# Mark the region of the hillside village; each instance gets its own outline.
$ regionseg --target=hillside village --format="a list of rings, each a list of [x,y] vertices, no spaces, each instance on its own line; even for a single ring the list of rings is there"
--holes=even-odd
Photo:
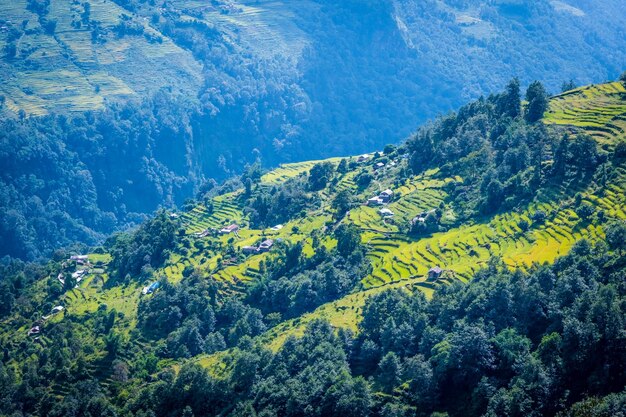
[[[325,162],[287,164],[262,176],[258,187],[273,187],[306,177],[314,164],[329,163],[335,171],[341,166],[346,170],[325,189],[318,194],[322,201],[320,207],[288,221],[262,229],[252,228],[242,210],[242,189],[213,197],[211,212],[203,203],[186,212],[170,213],[169,218],[181,228],[182,244],[174,250],[162,269],[155,271],[174,283],[183,279],[183,270],[189,267],[209,271],[220,282],[237,290],[258,277],[264,264],[271,256],[274,247],[299,242],[304,244],[304,253],[313,254],[312,234],[334,229],[343,223],[352,223],[360,229],[362,242],[367,248],[374,269],[362,282],[362,289],[381,288],[399,284],[424,291],[428,297],[439,284],[447,285],[456,280],[465,282],[494,255],[501,256],[510,267],[528,267],[534,262],[546,262],[566,253],[578,236],[593,240],[601,236],[601,229],[592,223],[580,228],[572,218],[573,212],[557,201],[536,201],[520,211],[496,215],[486,223],[456,222],[453,208],[444,204],[449,185],[462,182],[462,178],[442,176],[439,170],[431,170],[417,176],[403,178],[408,156],[402,148],[390,147],[384,151],[347,158],[335,158]],[[83,292],[81,283],[87,276],[91,282],[95,276],[86,255],[72,255],[63,265],[57,277],[62,286],[69,270],[78,290]],[[590,192],[584,199],[595,206],[606,207],[608,216],[624,217],[624,195],[610,193],[599,199]],[[335,218],[331,200],[343,190],[349,190],[354,197],[343,217]],[[537,211],[550,212],[553,220],[527,230],[520,229],[520,224],[529,221]],[[435,223],[435,230],[415,238],[414,231],[420,227],[426,230],[426,223]],[[321,243],[330,249],[334,244],[332,239],[323,236]],[[560,124],[561,120],[548,117],[546,124]],[[590,127],[592,135],[603,135],[603,130]],[[563,95],[552,100],[558,105],[569,96]],[[603,92],[607,87],[603,85],[594,88]]]

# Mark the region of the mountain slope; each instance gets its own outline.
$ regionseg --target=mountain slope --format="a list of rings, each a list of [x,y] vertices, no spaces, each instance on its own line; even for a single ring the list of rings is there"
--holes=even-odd
[[[625,352],[619,348],[624,289],[615,284],[622,278],[626,206],[626,155],[621,124],[626,114],[623,83],[610,83],[581,88],[552,98],[542,122],[525,122],[529,110],[521,108],[514,81],[503,94],[473,103],[421,130],[400,148],[387,147],[384,154],[287,164],[263,174],[258,165],[204,194],[203,201],[187,205],[185,212],[160,213],[131,234],[114,236],[88,256],[89,264],[60,250],[48,265],[24,265],[17,261],[3,262],[0,339],[6,348],[1,370],[9,395],[22,396],[10,380],[39,387],[55,405],[51,415],[63,415],[85,399],[78,392],[86,390],[105,404],[113,396],[131,416],[148,409],[159,415],[179,414],[186,403],[197,414],[235,413],[232,403],[223,404],[224,392],[263,410],[266,402],[283,404],[258,382],[264,378],[272,389],[296,383],[279,373],[296,371],[300,365],[277,365],[292,355],[314,355],[301,360],[321,378],[341,368],[374,397],[366,408],[376,415],[397,402],[414,408],[467,416],[462,404],[472,401],[472,415],[516,404],[516,391],[533,398],[532,409],[551,415],[594,393],[604,396],[623,386],[619,366]],[[415,404],[410,377],[393,367],[438,381],[427,402]],[[527,378],[552,372],[549,394],[537,394]],[[180,388],[179,384],[201,390],[189,398],[175,400],[158,393]],[[501,391],[477,399],[482,375]],[[387,189],[394,191],[392,201],[374,206],[363,204]],[[525,357],[528,364],[541,369],[521,371],[504,357]],[[45,405],[36,399],[24,399],[30,413]],[[300,382],[305,392],[316,392],[304,373]],[[143,403],[143,395],[164,402],[161,408]],[[35,381],[26,376],[30,366],[43,376]],[[458,149],[455,140],[460,131],[468,148]],[[446,155],[453,159],[435,168],[428,166]],[[469,357],[480,352],[493,352],[494,359]],[[211,370],[207,375],[189,365],[195,362]],[[543,401],[541,395],[555,395],[564,401]],[[232,223],[240,227],[233,232],[221,230]],[[512,168],[525,159],[527,165],[516,172]],[[492,126],[477,135],[474,126]],[[554,360],[569,364],[549,369]],[[19,378],[4,369],[21,369]],[[42,357],[39,367],[28,357]],[[560,397],[566,386],[572,397]],[[594,351],[595,360],[581,356]],[[270,238],[269,250],[259,249]],[[595,325],[595,336],[584,333]],[[95,386],[80,385],[94,378]],[[320,392],[335,392],[326,385]],[[606,365],[598,358],[612,358]]]
[[[1,4],[3,25],[1,46],[5,53],[0,69],[3,75],[1,90],[7,109],[17,113],[22,110],[28,115],[39,116],[53,112],[77,112],[104,109],[107,102],[150,96],[160,89],[166,87],[187,95],[195,95],[201,83],[201,66],[189,52],[179,47],[170,39],[150,26],[148,22],[130,15],[124,8],[111,1],[96,0],[81,3],[58,0],[50,1],[14,1],[4,0]],[[122,28],[132,26],[141,36],[125,35]]]
[[[550,91],[558,91],[562,82],[571,78],[578,83],[599,82],[615,78],[624,63],[622,28],[625,24],[620,2],[509,2],[401,1],[335,2],[322,0],[280,1],[151,2],[133,1],[5,0],[0,7],[1,93],[0,156],[9,155],[2,165],[18,167],[3,172],[0,188],[2,207],[12,211],[11,220],[0,225],[2,240],[14,242],[13,249],[0,246],[0,253],[29,260],[50,254],[53,247],[79,242],[94,244],[109,232],[135,224],[160,206],[178,206],[202,187],[208,178],[224,179],[260,158],[266,168],[285,162],[359,153],[399,141],[429,118],[453,110],[467,100],[492,93],[513,76],[520,75],[523,85],[542,78]],[[59,182],[48,182],[47,171],[54,171]],[[68,187],[80,205],[65,197]],[[33,223],[31,212],[46,221]]]

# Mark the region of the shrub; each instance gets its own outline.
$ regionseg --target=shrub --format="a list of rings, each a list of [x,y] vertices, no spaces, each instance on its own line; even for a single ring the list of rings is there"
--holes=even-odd
[[[529,222],[523,219],[519,222],[518,223],[518,227],[523,231],[521,232],[526,232],[529,228],[530,225]]]
[[[547,214],[542,210],[537,210],[532,216],[531,218],[533,222],[538,224],[542,224],[546,221],[547,217]]]

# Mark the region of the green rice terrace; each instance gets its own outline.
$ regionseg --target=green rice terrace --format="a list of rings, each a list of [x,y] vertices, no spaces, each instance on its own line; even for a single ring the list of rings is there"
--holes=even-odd
[[[545,120],[546,124],[565,126],[571,129],[583,129],[595,138],[600,144],[610,146],[617,139],[626,137],[626,103],[623,99],[626,95],[626,89],[621,81],[583,87],[563,93],[553,98]]]
[[[499,257],[511,268],[527,268],[536,263],[549,263],[566,254],[576,241],[584,238],[593,242],[604,238],[603,225],[595,221],[583,221],[573,208],[576,200],[601,211],[605,219],[626,219],[626,166],[617,166],[615,175],[600,193],[590,185],[573,182],[547,188],[526,205],[515,210],[461,220],[448,200],[450,187],[464,182],[459,175],[444,175],[442,170],[434,169],[399,180],[408,161],[400,155],[381,162],[382,155],[375,154],[345,158],[345,169],[323,189],[312,193],[320,200],[315,209],[304,211],[283,223],[255,229],[242,206],[242,189],[208,199],[183,212],[167,213],[179,226],[180,243],[161,268],[153,272],[155,277],[165,276],[171,283],[181,282],[190,268],[205,271],[222,284],[219,291],[225,294],[243,293],[248,285],[261,276],[267,263],[273,256],[273,244],[302,242],[304,256],[312,256],[320,244],[331,250],[336,244],[331,231],[344,223],[357,225],[373,269],[351,293],[299,317],[281,322],[259,337],[268,346],[277,349],[288,335],[302,332],[306,324],[315,318],[326,318],[334,326],[355,329],[366,297],[389,288],[404,288],[422,291],[429,299],[438,288],[457,281],[467,282],[478,269],[486,266],[493,257]],[[581,130],[590,133],[603,146],[610,147],[623,136],[626,119],[625,88],[619,82],[577,89],[553,98],[544,122],[551,128],[577,133]],[[145,342],[136,330],[137,310],[141,297],[150,297],[149,282],[132,282],[123,286],[109,286],[105,265],[112,259],[106,253],[90,254],[87,268],[70,266],[69,273],[84,272],[76,286],[63,296],[64,311],[53,316],[48,320],[62,320],[67,314],[78,315],[97,311],[102,303],[121,312],[126,335],[139,345]],[[305,176],[319,160],[284,165],[261,176],[258,186],[271,188]],[[407,232],[412,223],[421,221],[436,209],[442,211],[441,222],[445,229],[417,237]],[[353,205],[344,217],[337,219],[331,202],[344,190],[353,196]],[[203,365],[216,366],[227,352],[196,357]],[[342,157],[327,160],[335,169],[342,161]],[[367,173],[372,180],[364,186],[360,179]],[[20,335],[26,335],[28,328],[19,329]],[[536,220],[540,212],[543,220]]]

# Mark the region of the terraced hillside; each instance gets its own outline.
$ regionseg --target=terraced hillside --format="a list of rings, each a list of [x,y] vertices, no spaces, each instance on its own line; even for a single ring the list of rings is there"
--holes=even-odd
[[[605,84],[593,85],[580,88],[555,96],[551,101],[550,109],[546,115],[546,124],[570,127],[573,132],[581,129],[590,134],[602,145],[611,146],[619,139],[626,137],[626,103],[625,99],[626,89],[623,82],[614,82]]]
[[[447,184],[463,182],[460,176],[445,178],[436,169],[397,183],[398,168],[388,165],[384,170],[374,171],[375,179],[367,189],[359,189],[354,182],[355,175],[372,168],[367,165],[353,168],[322,194],[328,202],[336,192],[349,189],[361,204],[351,210],[342,221],[356,224],[362,231],[362,241],[368,248],[374,271],[363,280],[361,290],[341,300],[322,306],[314,312],[296,320],[283,323],[263,338],[272,346],[277,347],[287,334],[298,334],[311,319],[324,317],[337,326],[355,327],[365,295],[379,292],[386,288],[403,287],[422,290],[429,298],[436,288],[456,280],[466,282],[479,269],[486,266],[493,257],[500,257],[509,267],[526,269],[535,263],[550,263],[567,253],[577,240],[586,239],[592,242],[604,239],[604,230],[600,223],[581,218],[574,205],[586,204],[607,219],[626,219],[626,167],[620,165],[610,183],[600,193],[595,185],[573,182],[542,191],[531,203],[514,211],[483,217],[459,224],[456,220],[453,207],[445,205]],[[573,135],[580,132],[590,133],[605,149],[611,149],[624,136],[620,126],[626,115],[622,83],[610,83],[575,90],[552,98],[550,110],[546,115],[545,123],[552,129],[564,129]],[[416,239],[406,234],[406,224],[417,215],[443,206],[444,218],[451,226],[446,230]],[[379,214],[380,207],[371,207],[362,203],[388,186],[394,190],[394,201],[386,205],[395,215],[387,220]],[[249,281],[256,277],[256,257],[252,257],[238,266],[230,266],[223,271],[236,271],[240,280]],[[263,181],[303,175],[302,165],[288,166],[265,175]],[[330,220],[331,211],[324,202],[319,211],[306,213],[309,221],[321,224]],[[445,271],[440,279],[432,280],[427,277],[429,269],[437,265]],[[288,240],[297,236],[283,231],[294,226],[291,221],[278,236]],[[249,230],[257,238],[268,232]],[[236,243],[246,244],[250,241],[242,236]],[[561,118],[557,119],[557,109],[563,109]],[[212,363],[211,359],[204,358],[201,363]],[[590,115],[591,108],[597,119]],[[221,272],[220,277],[230,276]]]
[[[302,51],[309,43],[310,39],[304,31],[295,24],[295,11],[293,5],[283,1],[275,1],[233,2],[221,8],[210,7],[202,1],[175,0],[170,3],[175,11],[179,11],[186,21],[200,22],[210,27],[220,27],[230,37],[238,39],[248,48],[266,59],[280,55],[294,62],[298,62]],[[308,8],[313,6],[303,1],[299,6]]]
[[[22,110],[28,115],[43,115],[53,111],[83,111],[103,109],[107,102],[133,97],[144,97],[166,86],[187,95],[194,95],[201,82],[201,66],[189,52],[179,47],[169,38],[150,26],[147,20],[131,14],[113,1],[105,0],[88,0],[84,2],[72,2],[65,0],[52,0],[39,8],[32,6],[39,3],[23,0],[1,0],[0,5],[0,49],[13,55],[0,60],[0,71],[3,79],[0,85],[0,93],[5,99],[6,107],[16,113]],[[133,32],[124,35],[121,31],[123,27],[133,28]]]
[[[454,172],[452,163],[413,174],[407,169],[411,159],[402,148],[389,147],[389,153],[287,164],[263,175],[254,185],[224,193],[187,206],[189,210],[167,214],[176,227],[176,246],[168,249],[165,261],[154,268],[148,265],[122,283],[109,276],[117,271],[107,268],[113,258],[101,248],[90,255],[87,268],[70,261],[57,262],[47,278],[37,282],[33,305],[42,305],[42,315],[54,306],[44,303],[44,293],[72,274],[82,277],[75,287],[64,284],[57,301],[65,310],[36,320],[44,330],[62,322],[93,319],[110,312],[119,343],[125,346],[120,361],[158,350],[158,367],[179,369],[186,357],[205,366],[218,376],[233,365],[229,358],[236,349],[236,342],[223,343],[209,353],[175,355],[168,346],[180,333],[176,328],[166,337],[152,339],[152,322],[142,327],[140,309],[166,291],[152,287],[155,283],[177,289],[190,282],[210,282],[211,289],[204,288],[199,297],[178,294],[191,310],[199,299],[246,299],[256,284],[274,285],[267,282],[273,262],[285,258],[286,250],[301,245],[300,259],[308,259],[340,248],[336,232],[344,226],[354,227],[372,267],[341,294],[314,305],[297,315],[268,314],[257,321],[267,320],[271,325],[254,335],[257,342],[276,351],[290,335],[301,335],[307,325],[320,317],[336,327],[357,331],[367,298],[392,288],[423,292],[430,299],[441,287],[469,281],[476,271],[499,259],[511,269],[529,269],[533,264],[552,263],[582,238],[594,243],[605,239],[606,226],[613,220],[626,220],[626,168],[623,157],[615,157],[615,145],[624,138],[621,126],[626,114],[622,84],[614,83],[579,89],[553,98],[544,122],[559,135],[569,133],[572,142],[580,132],[590,132],[603,149],[603,159],[612,158],[610,175],[602,176],[608,167],[600,165],[592,178],[574,175],[546,183],[534,197],[509,209],[463,218],[452,194],[470,180]],[[255,193],[259,200],[280,195],[279,202],[286,204],[301,197],[307,204],[281,224],[263,224],[253,219]],[[115,384],[114,358],[103,350],[87,356],[85,372],[108,384]],[[1,325],[0,341],[29,344],[32,319],[7,318]],[[310,184],[312,168],[322,163],[330,171],[325,185],[312,192]],[[437,228],[416,234],[413,223],[429,219],[435,212],[439,217]],[[69,391],[67,380],[54,380],[54,395],[65,396]],[[349,199],[345,213],[336,209],[340,195]],[[95,343],[115,345],[114,341],[89,333]],[[182,315],[179,306],[169,311],[167,305],[161,307],[175,318]],[[305,286],[296,290],[311,299],[315,292]],[[45,330],[38,343],[48,344],[53,342]],[[392,191],[390,200],[379,200],[388,189]],[[243,303],[228,307],[243,312]],[[226,337],[241,327],[226,328]],[[261,251],[262,242],[273,243]],[[553,159],[541,163],[551,167]],[[296,274],[285,279],[297,281]]]

